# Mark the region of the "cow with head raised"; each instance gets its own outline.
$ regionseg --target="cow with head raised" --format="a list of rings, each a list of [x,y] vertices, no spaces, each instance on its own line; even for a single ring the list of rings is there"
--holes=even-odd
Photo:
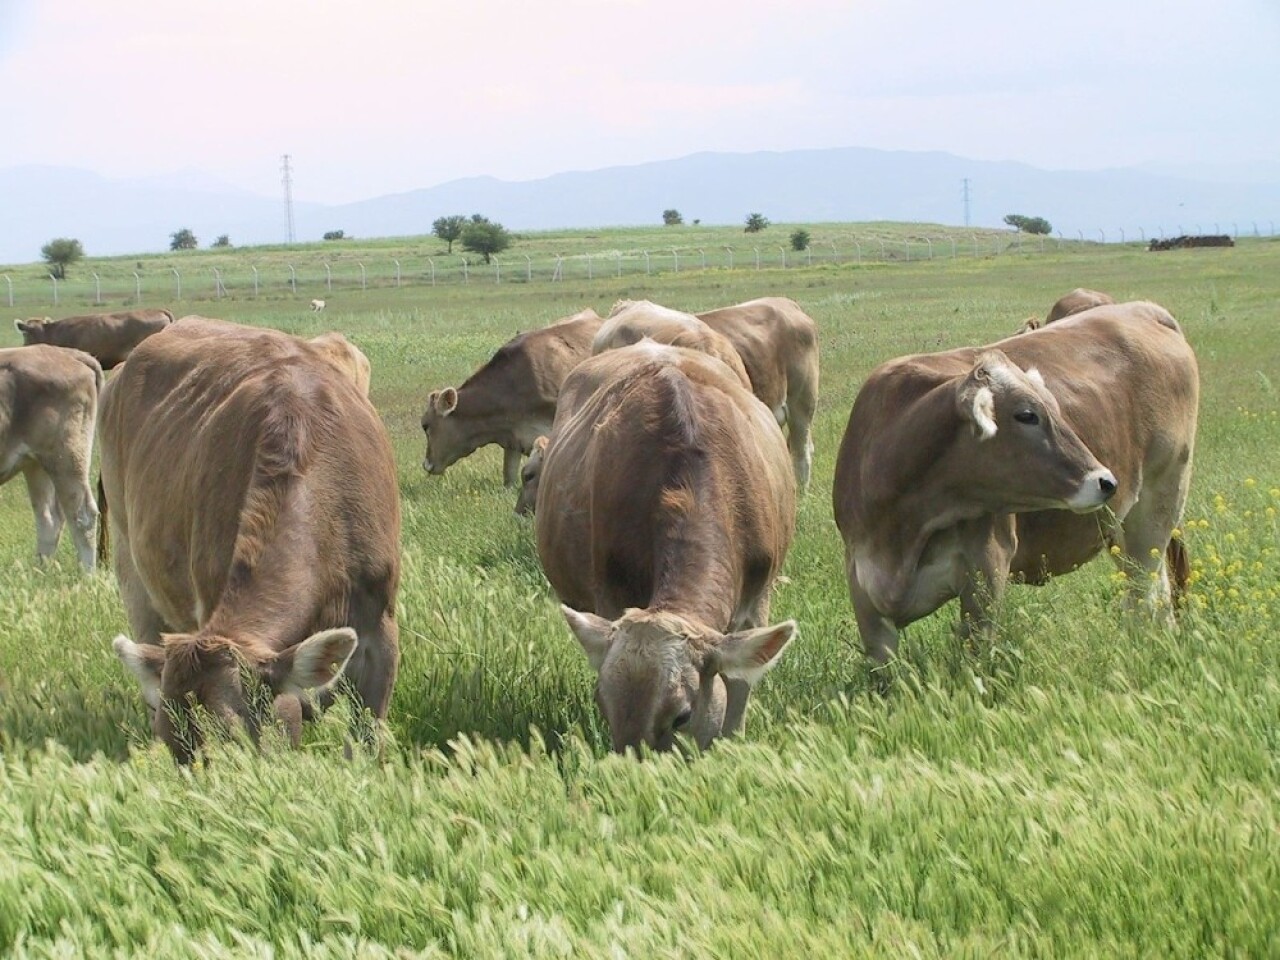
[[[460,387],[431,391],[420,422],[427,441],[423,467],[431,475],[442,475],[451,464],[490,443],[504,448],[503,483],[510,488],[518,482],[521,457],[530,452],[535,439],[550,432],[560,388],[570,371],[591,354],[592,340],[602,321],[593,310],[588,309],[547,327],[521,334],[504,344],[485,365],[470,376]]]
[[[844,539],[848,582],[864,649],[873,660],[883,663],[896,652],[897,630],[959,597],[962,632],[990,629],[993,606],[1010,580],[1035,584],[1075,569],[1111,543],[1119,565],[1129,576],[1131,604],[1143,600],[1160,616],[1172,607],[1166,558],[1181,551],[1170,542],[1187,497],[1197,417],[1198,375],[1195,357],[1173,318],[1157,304],[1139,302],[1095,308],[993,345],[899,358],[873,370],[855,401],[837,460],[833,497],[836,521]]]
[[[304,710],[300,698],[307,690],[322,690],[322,701],[337,677],[344,674],[360,704],[381,720],[386,713],[399,660],[395,600],[398,584],[400,515],[394,459],[385,429],[350,372],[334,364],[320,347],[284,333],[189,316],[142,343],[103,391],[100,420],[101,482],[112,539],[114,567],[134,638],[116,637],[114,650],[141,685],[155,731],[181,762],[190,760],[205,734],[194,708],[255,736],[273,706],[296,743]]]
[[[94,357],[104,370],[110,370],[125,360],[133,349],[146,338],[160,331],[173,322],[172,312],[162,309],[140,309],[131,311],[74,316],[56,320],[46,318],[15,319],[15,328],[23,337],[24,345],[42,344],[72,348],[84,351]]]
[[[538,552],[549,581],[564,604],[561,610],[597,674],[597,700],[607,721],[614,748],[671,749],[677,734],[688,734],[702,747],[741,728],[751,686],[776,662],[796,631],[794,621],[768,626],[771,590],[794,533],[795,487],[784,440],[774,417],[723,363],[700,352],[644,341],[590,358],[568,377],[543,461],[537,496],[536,527]],[[595,389],[575,389],[579,383],[600,385]]]

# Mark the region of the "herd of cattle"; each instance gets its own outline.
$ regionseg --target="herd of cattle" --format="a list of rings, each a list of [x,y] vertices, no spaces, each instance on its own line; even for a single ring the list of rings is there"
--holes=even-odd
[[[36,520],[38,554],[50,557],[66,521],[85,567],[110,554],[134,640],[118,635],[113,648],[141,686],[156,733],[184,763],[200,748],[204,718],[257,733],[273,713],[296,744],[303,720],[332,699],[338,679],[380,721],[386,714],[399,662],[396,599],[400,573],[400,511],[393,448],[369,397],[370,362],[338,332],[307,340],[280,332],[162,310],[14,322],[27,345],[0,351],[0,483],[23,472]],[[797,632],[795,622],[769,623],[770,596],[793,536],[797,496],[809,482],[819,372],[817,325],[789,298],[766,298],[694,316],[644,301],[619,301],[606,319],[589,310],[513,338],[461,386],[431,392],[423,418],[426,471],[436,474],[486,444],[502,446],[506,485],[521,483],[517,511],[534,513],[538,555],[570,628],[597,674],[597,697],[615,748],[669,749],[679,733],[704,746],[741,728],[751,687],[780,657]],[[1107,295],[1078,289],[1057,303],[1044,324],[987,346],[897,358],[872,370],[855,401],[837,458],[833,498],[856,620],[867,655],[880,664],[894,656],[898,629],[959,597],[961,634],[991,629],[993,607],[1009,582],[1037,583],[1074,569],[1109,545],[1130,586],[1129,603],[1170,618],[1189,569],[1181,542],[1172,538],[1188,493],[1198,406],[1197,362],[1172,315],[1151,302],[1116,304]],[[88,480],[95,430],[101,450],[97,498]]]

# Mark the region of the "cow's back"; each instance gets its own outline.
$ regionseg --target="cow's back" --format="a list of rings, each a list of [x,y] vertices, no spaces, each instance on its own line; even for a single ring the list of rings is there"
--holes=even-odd
[[[282,516],[299,525],[298,550],[312,556],[317,579],[307,589],[323,603],[341,605],[346,583],[390,577],[393,589],[397,574],[399,510],[392,454],[381,422],[352,380],[328,363],[317,348],[284,334],[189,316],[143,342],[104,390],[100,421],[103,478],[113,532],[125,538],[152,601],[177,631],[200,628],[221,599],[228,579],[252,568],[269,542],[279,538]]]
[[[591,355],[591,344],[603,320],[592,310],[588,309],[546,327],[521,334],[504,344],[489,361],[467,380],[460,389],[468,392],[469,397],[484,394],[484,401],[496,407],[507,405],[522,409],[548,407],[553,410],[563,381],[578,364]]]
[[[592,348],[593,354],[633,345],[646,338],[658,343],[701,352],[713,357],[725,364],[747,389],[751,389],[751,381],[741,357],[731,341],[695,316],[645,301],[620,301],[595,336]]]
[[[81,350],[95,357],[105,369],[111,369],[124,361],[139,343],[168,326],[174,319],[168,310],[154,309],[74,316],[44,324],[41,333],[42,342]]]
[[[718,333],[727,338],[742,358],[754,392],[769,408],[776,408],[787,400],[789,383],[798,380],[811,385],[810,390],[816,397],[818,386],[818,353],[816,325],[792,299],[778,297],[769,297],[697,314],[698,318]]]
[[[16,466],[19,447],[32,451],[41,448],[47,438],[59,434],[58,426],[68,414],[87,415],[92,422],[103,377],[101,367],[94,358],[80,351],[45,345],[27,347],[0,349],[0,478],[6,478],[10,470]]]

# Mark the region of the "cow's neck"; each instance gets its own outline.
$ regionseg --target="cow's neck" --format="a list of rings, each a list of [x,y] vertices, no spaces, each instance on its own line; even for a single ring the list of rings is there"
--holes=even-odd
[[[729,630],[737,606],[740,580],[734,569],[736,554],[732,540],[722,523],[708,515],[713,495],[705,485],[689,490],[695,501],[693,511],[670,522],[658,535],[654,556],[654,586],[650,609],[677,613],[719,631]]]

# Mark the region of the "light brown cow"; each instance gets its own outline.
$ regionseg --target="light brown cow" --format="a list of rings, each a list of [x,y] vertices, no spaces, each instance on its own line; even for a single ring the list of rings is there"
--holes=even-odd
[[[287,334],[190,316],[143,343],[103,391],[100,422],[103,505],[113,536],[114,566],[136,643],[119,635],[113,647],[141,684],[156,733],[183,763],[190,760],[203,735],[190,710],[194,700],[217,720],[244,725],[255,738],[264,713],[252,689],[266,690],[295,743],[300,731],[303,691],[326,687],[344,672],[361,704],[383,719],[399,664],[395,601],[399,577],[400,516],[395,466],[388,437],[379,417],[354,383],[313,345]]]
[[[320,349],[329,361],[353,380],[362,395],[368,397],[371,381],[371,365],[366,355],[338,331],[324,333],[310,339],[310,343]]]
[[[795,488],[782,434],[770,412],[720,362],[700,352],[646,342],[593,356],[567,378],[538,488],[536,522],[538,552],[550,584],[564,603],[562,611],[598,676],[597,697],[617,752],[644,744],[659,750],[670,749],[676,732],[687,732],[702,747],[741,728],[751,686],[775,663],[795,633],[794,621],[767,627],[771,590],[794,533]],[[573,389],[578,380],[602,383],[595,391]]]
[[[798,487],[803,492],[808,486],[812,456],[811,424],[815,413],[819,387],[819,354],[816,325],[792,299],[779,297],[768,297],[698,314],[699,319],[729,340],[743,360],[754,393],[773,411],[779,424],[787,427],[787,439]]]
[[[95,529],[98,512],[89,482],[95,420],[103,373],[96,359],[78,350],[43,345],[0,350],[0,485],[23,472],[36,522],[37,555],[44,560],[54,555],[64,522],[68,520],[79,560],[86,569],[92,569],[95,561]]]
[[[991,609],[1010,579],[1036,584],[1079,567],[1109,543],[1119,546],[1117,565],[1128,574],[1130,607],[1142,600],[1160,617],[1170,610],[1170,586],[1164,555],[1177,559],[1170,539],[1187,499],[1197,417],[1198,375],[1195,357],[1172,317],[1156,304],[1139,302],[1096,308],[987,347],[899,358],[875,369],[856,398],[837,461],[833,495],[835,516],[846,546],[846,569],[857,622],[868,655],[881,663],[896,652],[897,629],[932,612],[955,596],[961,600],[962,634],[991,627]]]
[[[504,450],[503,476],[506,487],[514,486],[518,480],[521,457],[530,452],[535,438],[550,432],[560,388],[569,372],[590,355],[592,340],[602,321],[593,310],[588,309],[545,328],[516,336],[501,347],[488,362],[456,389],[451,387],[429,393],[421,423],[427,442],[423,466],[428,473],[441,476],[450,465],[486,444],[499,444]]]
[[[618,300],[597,333],[592,344],[592,354],[597,355],[607,350],[632,345],[647,337],[657,343],[697,350],[719,359],[737,376],[744,387],[751,389],[751,382],[741,357],[730,341],[693,315],[674,310],[648,301]]]
[[[1034,317],[1029,318],[1019,327],[1018,333],[1027,332],[1055,322],[1071,315],[1102,305],[1114,304],[1115,300],[1109,294],[1085,288],[1076,288],[1056,301],[1043,322]]]
[[[47,318],[14,319],[15,327],[22,336],[25,345],[43,344],[80,349],[96,358],[104,370],[110,370],[125,360],[129,354],[140,342],[174,322],[172,312],[162,309],[141,309],[141,310],[74,316],[55,321]]]

